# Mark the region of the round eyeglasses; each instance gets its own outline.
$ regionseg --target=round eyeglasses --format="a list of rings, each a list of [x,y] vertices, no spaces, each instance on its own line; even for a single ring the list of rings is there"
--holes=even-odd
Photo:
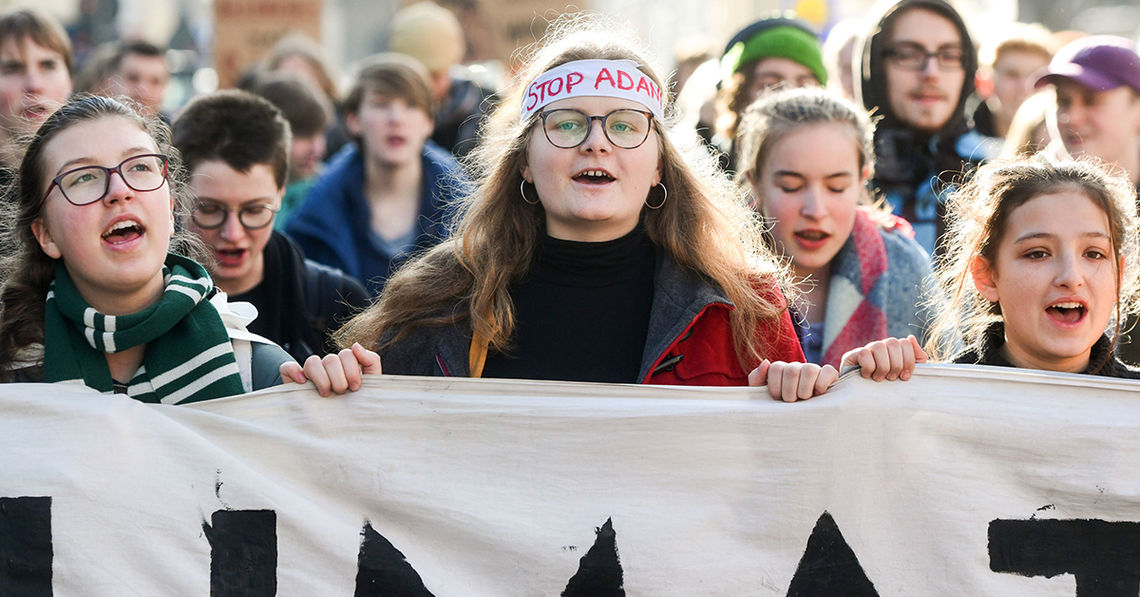
[[[578,147],[588,138],[594,120],[601,121],[603,133],[613,146],[628,149],[637,148],[645,142],[652,127],[652,113],[633,109],[619,109],[600,116],[590,116],[577,109],[557,109],[540,112],[545,135],[549,142],[556,147],[568,149]]]
[[[101,200],[108,194],[111,173],[118,173],[127,186],[137,192],[153,191],[161,187],[168,177],[168,157],[161,154],[143,154],[127,158],[116,166],[109,168],[95,165],[73,168],[53,178],[41,201],[45,201],[54,188],[58,187],[67,201],[76,206],[87,205]]]
[[[230,214],[236,212],[240,223],[247,231],[267,227],[272,221],[278,209],[274,208],[267,204],[255,204],[245,205],[237,209],[233,209],[214,201],[202,201],[191,211],[191,218],[200,229],[214,229],[223,226]]]

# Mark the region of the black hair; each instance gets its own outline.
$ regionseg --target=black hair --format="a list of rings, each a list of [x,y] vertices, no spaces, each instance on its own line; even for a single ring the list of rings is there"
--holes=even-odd
[[[206,160],[221,160],[238,172],[248,172],[254,165],[265,164],[272,169],[278,188],[283,188],[287,181],[292,133],[289,124],[280,110],[266,99],[245,91],[223,90],[195,98],[187,105],[173,124],[173,142],[182,154],[190,171]]]

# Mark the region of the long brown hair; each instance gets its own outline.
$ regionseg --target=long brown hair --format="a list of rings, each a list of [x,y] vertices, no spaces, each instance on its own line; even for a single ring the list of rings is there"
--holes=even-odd
[[[3,243],[3,257],[0,261],[0,349],[0,381],[10,381],[12,377],[11,365],[19,358],[21,350],[43,342],[44,324],[44,305],[56,261],[44,253],[32,232],[31,224],[43,214],[43,194],[48,184],[43,155],[46,146],[53,138],[73,125],[106,117],[120,117],[136,124],[153,138],[160,153],[168,156],[168,183],[175,207],[176,229],[170,249],[199,260],[206,256],[201,241],[180,226],[192,202],[178,152],[170,145],[170,129],[157,118],[144,117],[124,98],[116,99],[82,94],[71,99],[45,120],[28,144],[14,182],[7,188],[0,209],[0,235]]]
[[[1083,193],[1107,215],[1117,286],[1116,315],[1108,325],[1115,330],[1113,341],[1119,336],[1122,319],[1137,310],[1137,296],[1140,289],[1140,270],[1137,266],[1139,228],[1135,192],[1127,178],[1091,161],[1055,161],[1037,156],[1010,162],[989,164],[978,169],[974,176],[949,198],[946,251],[935,268],[943,291],[930,310],[939,313],[933,324],[927,351],[934,360],[949,360],[963,341],[968,348],[980,349],[987,329],[994,323],[1002,320],[1000,306],[985,299],[975,287],[971,277],[971,264],[976,255],[995,263],[997,248],[1005,234],[1009,216],[1016,208],[1041,195],[1069,189]],[[1125,265],[1122,271],[1117,265],[1123,256]]]
[[[501,352],[509,348],[514,328],[514,308],[508,287],[527,273],[545,220],[542,206],[527,204],[519,193],[526,148],[536,117],[518,122],[524,87],[544,72],[561,64],[584,59],[631,59],[663,89],[667,88],[646,60],[627,40],[629,36],[594,14],[562,16],[549,27],[543,41],[522,56],[523,69],[512,91],[484,125],[482,142],[469,158],[468,167],[477,184],[458,206],[460,216],[450,239],[409,263],[389,280],[381,299],[338,332],[338,341],[346,346],[355,341],[384,349],[419,327],[449,325],[466,320],[475,334],[490,341],[490,347]],[[642,223],[650,239],[682,266],[699,273],[720,287],[735,306],[730,319],[741,363],[755,363],[767,350],[766,339],[758,336],[758,328],[777,319],[786,307],[773,294],[757,292],[759,287],[783,286],[787,275],[763,244],[759,219],[747,205],[739,188],[717,171],[709,152],[694,145],[692,155],[685,157],[659,124],[654,129],[660,141],[661,182],[668,188],[669,198],[659,210],[643,210]]]

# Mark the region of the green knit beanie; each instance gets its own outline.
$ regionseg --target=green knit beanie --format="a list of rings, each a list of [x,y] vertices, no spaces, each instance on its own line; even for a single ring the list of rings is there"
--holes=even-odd
[[[721,60],[722,80],[727,80],[745,64],[764,58],[775,57],[786,58],[807,67],[823,86],[827,84],[827,72],[823,64],[820,43],[814,35],[800,28],[791,26],[777,26],[763,31],[745,41],[738,42],[728,49]]]

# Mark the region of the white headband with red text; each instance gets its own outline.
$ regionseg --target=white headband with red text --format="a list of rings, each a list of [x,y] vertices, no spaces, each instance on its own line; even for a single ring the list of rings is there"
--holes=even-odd
[[[664,121],[664,98],[661,88],[648,76],[638,69],[637,63],[631,60],[612,60],[590,59],[565,63],[545,72],[528,86],[522,102],[521,121],[524,122],[543,107],[555,101],[575,97],[610,97],[630,100],[643,105],[660,121]]]

